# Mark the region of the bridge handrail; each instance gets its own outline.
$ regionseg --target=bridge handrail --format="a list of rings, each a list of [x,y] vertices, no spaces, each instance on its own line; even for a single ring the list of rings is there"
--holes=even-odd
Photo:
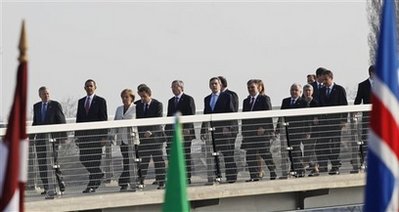
[[[272,118],[296,116],[317,115],[337,113],[345,113],[366,112],[371,110],[371,105],[351,105],[347,106],[318,107],[314,108],[293,109],[283,110],[258,111],[250,112],[224,113],[216,114],[194,115],[181,117],[181,123],[203,122],[210,121],[236,120],[241,119]],[[57,125],[27,126],[27,134],[44,133],[57,132],[72,131],[92,129],[109,129],[122,127],[135,126],[162,125],[174,123],[174,117],[162,117],[158,118],[134,119],[129,120],[107,121],[84,123],[72,123]],[[7,128],[0,128],[0,136],[4,136]]]

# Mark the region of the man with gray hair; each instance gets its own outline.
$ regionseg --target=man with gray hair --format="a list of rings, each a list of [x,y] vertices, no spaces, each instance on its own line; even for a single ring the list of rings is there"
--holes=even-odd
[[[48,158],[52,154],[51,147],[52,147],[54,155],[53,153],[54,164],[57,164],[58,149],[59,139],[66,139],[66,132],[62,133],[39,134],[33,135],[35,142],[36,151],[39,167],[40,176],[43,184],[44,190],[41,195],[46,195],[49,197],[53,197],[56,193],[48,191],[49,187],[48,170],[51,166],[48,162]],[[41,86],[38,91],[41,101],[37,102],[33,107],[34,111],[33,120],[32,126],[40,125],[61,124],[66,123],[65,117],[61,106],[59,102],[50,99],[49,89],[45,86]],[[61,171],[58,166],[55,170],[56,177],[60,191],[63,192],[65,191],[65,184],[63,180]],[[55,140],[56,143],[49,144],[50,139]]]
[[[179,80],[174,80],[171,85],[172,92],[175,96],[169,99],[168,104],[167,116],[174,116],[178,111],[183,115],[195,115],[196,109],[194,100],[191,96],[184,93],[184,85],[183,81]],[[183,123],[184,148],[186,161],[187,175],[188,184],[192,183],[191,182],[191,141],[195,138],[194,123]],[[168,156],[169,156],[172,139],[173,131],[173,125],[165,125],[165,132],[167,136],[167,152]]]
[[[289,146],[292,147],[290,160],[293,165],[293,170],[290,171],[296,171],[296,177],[304,177],[305,173],[304,166],[302,162],[302,153],[300,147],[301,142],[305,139],[304,126],[305,122],[303,117],[293,116],[291,117],[284,117],[285,121],[288,125],[287,135],[290,142]],[[281,109],[286,109],[307,108],[307,102],[301,97],[302,93],[302,86],[297,83],[293,83],[290,88],[290,97],[283,99]]]

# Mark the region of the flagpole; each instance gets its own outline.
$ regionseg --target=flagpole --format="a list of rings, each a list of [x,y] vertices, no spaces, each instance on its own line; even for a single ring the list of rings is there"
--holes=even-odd
[[[21,33],[20,37],[19,46],[20,54],[18,58],[20,65],[18,72],[18,79],[17,83],[21,82],[19,89],[15,92],[19,92],[20,96],[21,106],[20,110],[21,116],[20,124],[21,130],[21,139],[19,148],[20,152],[19,171],[19,180],[18,184],[19,190],[19,211],[22,212],[24,211],[25,194],[25,186],[27,181],[28,169],[29,142],[27,138],[26,131],[26,117],[27,95],[27,72],[28,56],[27,52],[28,48],[28,42],[27,37],[25,20],[22,20]]]
[[[22,23],[21,29],[21,33],[20,37],[19,46],[20,54],[18,59],[20,63],[28,62],[28,56],[27,54],[28,44],[25,25],[25,20],[23,20]]]

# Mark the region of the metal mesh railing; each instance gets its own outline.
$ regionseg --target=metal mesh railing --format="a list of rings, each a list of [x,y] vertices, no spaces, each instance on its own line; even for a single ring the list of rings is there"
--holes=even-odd
[[[187,178],[190,186],[210,184],[280,179],[335,174],[345,174],[362,172],[367,166],[367,132],[370,106],[347,106],[320,108],[269,111],[187,116],[180,117],[183,125],[184,149],[186,158]],[[29,127],[30,151],[27,190],[27,199],[44,198],[52,198],[62,193],[67,196],[86,195],[81,193],[91,187],[96,192],[111,192],[159,189],[163,188],[168,164],[169,148],[173,133],[173,117],[101,122],[40,126]]]

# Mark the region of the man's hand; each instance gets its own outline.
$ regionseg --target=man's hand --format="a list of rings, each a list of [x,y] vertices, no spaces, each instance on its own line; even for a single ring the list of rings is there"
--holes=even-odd
[[[151,137],[152,133],[151,131],[147,131],[144,133],[144,137],[147,138]]]
[[[226,136],[230,136],[231,134],[231,132],[229,128],[227,127],[223,127],[223,135]]]
[[[183,136],[189,136],[190,134],[190,130],[188,129],[183,129]]]
[[[257,136],[259,136],[264,135],[266,130],[263,128],[261,127],[257,129]]]
[[[316,116],[313,120],[313,124],[318,125],[319,124],[319,120]]]

